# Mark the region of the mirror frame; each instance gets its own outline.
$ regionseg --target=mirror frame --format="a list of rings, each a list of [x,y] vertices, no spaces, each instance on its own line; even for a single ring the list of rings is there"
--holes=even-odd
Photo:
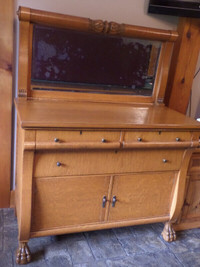
[[[175,31],[150,28],[125,24],[119,24],[115,22],[111,22],[100,20],[93,20],[86,18],[78,17],[32,9],[24,7],[20,7],[18,11],[18,15],[20,22],[19,49],[18,86],[18,97],[34,98],[38,98],[66,99],[76,101],[90,101],[101,102],[124,103],[162,103],[164,98],[166,87],[173,45],[178,37],[178,33]],[[83,31],[87,32],[120,36],[147,40],[158,41],[162,42],[154,84],[152,96],[130,95],[101,94],[95,93],[62,91],[32,90],[31,80],[32,52],[33,24],[37,24],[61,28]]]

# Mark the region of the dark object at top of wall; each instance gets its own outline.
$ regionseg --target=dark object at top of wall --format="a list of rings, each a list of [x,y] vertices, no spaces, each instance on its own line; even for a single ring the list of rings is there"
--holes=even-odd
[[[189,0],[185,1],[179,0],[150,0],[149,5],[148,12],[151,13],[159,14],[172,15],[176,16],[189,17],[200,18],[200,1],[198,0]]]

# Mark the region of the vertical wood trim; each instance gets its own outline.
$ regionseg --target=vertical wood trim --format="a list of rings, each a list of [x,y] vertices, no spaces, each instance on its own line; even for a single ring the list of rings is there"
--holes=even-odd
[[[164,54],[162,58],[161,67],[159,83],[158,87],[159,87],[158,93],[156,97],[156,102],[161,103],[163,103],[166,89],[168,76],[169,72],[169,68],[174,44],[171,42],[167,42],[163,44],[163,52]]]
[[[187,176],[186,179],[186,185],[185,189],[186,188],[184,196],[184,205],[179,216],[177,223],[181,223],[181,220],[186,218],[188,212],[189,206],[190,205],[185,205],[185,201],[188,200],[185,198],[187,198],[189,191],[188,193],[189,189],[190,181],[190,176]]]
[[[20,43],[19,50],[19,59],[18,74],[19,72],[18,79],[18,96],[23,96],[27,97],[28,86],[29,74],[29,53],[30,39],[29,41],[30,34],[29,29],[30,31],[30,26],[29,22],[20,21],[20,25],[19,42]]]
[[[108,197],[106,205],[105,219],[103,220],[108,221],[109,213],[111,202],[112,188],[113,188],[114,176],[112,176],[111,175],[110,180],[108,191]]]
[[[171,108],[184,114],[186,113],[190,97],[191,90],[196,66],[199,53],[200,49],[200,19],[185,18],[181,18],[179,22],[178,28],[179,38],[175,44],[174,48],[169,76],[167,88],[167,92],[165,100],[167,106]]]
[[[28,241],[28,240],[30,236],[31,220],[32,202],[32,178],[33,174],[34,154],[34,149],[31,151],[25,151],[23,150],[21,157],[18,159],[20,164],[21,170],[18,170],[17,180],[18,184],[18,198],[19,204],[17,212],[17,214],[19,210],[18,222],[18,226],[19,232],[18,230],[19,241]],[[23,135],[24,133],[24,140],[18,140],[23,142],[23,149],[24,147],[24,142],[28,142],[35,143],[36,132],[29,130],[31,131],[27,131],[20,133]],[[20,138],[20,136],[17,137]]]
[[[181,209],[184,203],[184,197],[186,185],[187,173],[188,168],[192,153],[194,152],[194,149],[189,149],[185,151],[182,162],[180,171],[179,171],[176,183],[171,207],[170,212],[170,221],[174,222],[175,221],[177,220],[179,215],[180,215]]]
[[[24,151],[23,160],[23,167],[22,176],[21,178],[23,181],[21,189],[21,193],[20,206],[21,215],[19,225],[19,234],[18,232],[19,237],[19,241],[26,241],[29,239],[30,235],[31,220],[32,200],[32,177],[33,169],[34,151]]]
[[[11,168],[11,142],[12,108],[12,77],[13,55],[13,33],[14,11],[14,0],[1,0],[0,19],[0,81],[0,208],[9,207],[10,201],[10,190]]]

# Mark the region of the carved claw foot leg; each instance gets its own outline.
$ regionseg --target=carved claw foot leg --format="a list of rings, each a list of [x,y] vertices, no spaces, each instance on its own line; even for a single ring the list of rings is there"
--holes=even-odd
[[[30,262],[31,260],[31,254],[28,246],[26,242],[20,242],[19,245],[19,247],[16,252],[16,263],[19,264],[26,264]]]
[[[176,233],[173,228],[171,223],[170,222],[166,222],[163,230],[162,235],[163,239],[168,242],[171,242],[176,240]]]

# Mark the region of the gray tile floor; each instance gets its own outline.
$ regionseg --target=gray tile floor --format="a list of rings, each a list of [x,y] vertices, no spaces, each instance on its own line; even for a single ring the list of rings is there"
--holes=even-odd
[[[160,235],[163,227],[161,223],[148,225],[138,226],[91,232],[58,236],[45,237],[32,239],[29,242],[29,246],[32,253],[32,262],[26,266],[43,267],[51,266],[54,267],[72,267],[126,267],[133,266],[137,267],[148,266],[148,267],[155,266],[177,266],[200,267],[200,229],[189,230],[177,233],[177,241],[170,243],[165,243]],[[12,267],[20,266],[15,264],[15,251],[17,247],[17,223],[12,209],[0,209],[0,267]]]

